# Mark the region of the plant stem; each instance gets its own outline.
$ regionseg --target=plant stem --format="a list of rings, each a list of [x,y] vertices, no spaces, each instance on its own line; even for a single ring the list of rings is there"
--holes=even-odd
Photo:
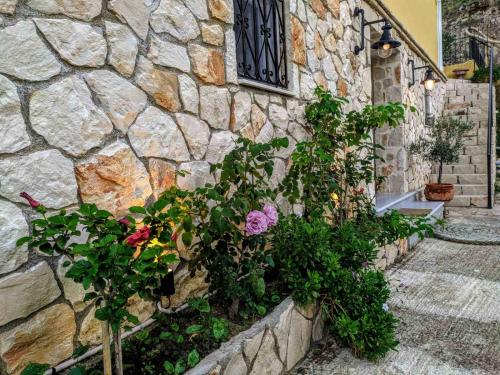
[[[438,175],[438,184],[441,184],[442,180],[443,165],[443,161],[441,158],[440,161]]]
[[[107,321],[101,321],[102,340],[103,350],[103,367],[104,375],[112,375],[111,354],[111,350],[109,330],[109,326]]]
[[[118,375],[123,375],[123,362],[122,355],[121,334],[121,330],[119,327],[113,334],[114,351],[115,355],[115,374]]]

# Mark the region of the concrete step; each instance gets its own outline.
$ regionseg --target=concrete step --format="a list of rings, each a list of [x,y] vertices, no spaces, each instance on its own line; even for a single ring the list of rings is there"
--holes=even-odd
[[[487,174],[442,174],[442,183],[449,183],[461,185],[487,185]],[[433,174],[431,177],[431,181],[437,181],[437,174]]]
[[[482,196],[487,195],[488,191],[488,186],[483,184],[479,185],[462,185],[458,184],[454,186],[455,191],[455,195],[459,195],[459,196],[463,195],[472,196]]]
[[[377,205],[376,206],[376,211],[379,216],[390,210],[411,209],[422,209],[430,211],[426,216],[430,221],[433,225],[438,220],[442,219],[444,215],[444,203],[442,202],[420,200],[423,195],[423,189],[411,192],[398,194],[390,193],[377,193],[376,198]],[[419,235],[414,235],[407,239],[409,248],[413,248],[420,240]]]
[[[456,195],[452,201],[444,203],[446,207],[483,207],[483,208],[488,206],[488,198],[487,193],[483,195]]]

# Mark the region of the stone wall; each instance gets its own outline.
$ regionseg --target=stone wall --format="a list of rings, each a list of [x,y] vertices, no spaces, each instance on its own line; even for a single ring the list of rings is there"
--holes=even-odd
[[[294,145],[307,137],[303,113],[317,84],[351,100],[350,108],[358,109],[371,102],[370,48],[357,57],[352,52],[360,37],[358,21],[352,15],[360,0],[289,0],[289,40],[290,91],[284,92],[239,84],[236,68],[233,4],[231,0],[5,0],[0,1],[0,234],[4,240],[0,246],[0,366],[5,373],[19,373],[29,361],[55,364],[69,357],[77,345],[99,343],[99,324],[93,317],[93,308],[81,302],[83,290],[64,277],[63,259],[15,248],[16,239],[27,234],[32,213],[18,195],[25,190],[51,209],[72,209],[82,202],[92,202],[120,217],[130,205],[144,205],[174,183],[183,188],[193,188],[215,179],[209,172],[210,164],[220,161],[239,135],[263,142],[274,136],[287,136],[291,147],[276,154],[275,171],[271,181],[275,186],[285,174]],[[181,262],[176,271],[177,294],[173,305],[180,305],[185,298],[202,293],[206,288],[202,273],[191,280],[184,264],[190,253],[180,247]],[[410,139],[424,131],[421,113],[409,114],[405,128]],[[402,102],[422,108],[423,90],[419,85],[402,93]],[[136,315],[145,320],[153,311],[153,305],[134,298],[130,303]],[[424,183],[426,173],[408,162],[408,187]],[[415,54],[404,43],[399,52],[405,57]],[[402,68],[401,87],[408,83],[408,72]],[[185,170],[191,173],[176,179],[176,170]]]
[[[254,375],[268,374],[279,375],[288,373],[293,367],[303,359],[308,352],[311,344],[322,339],[324,332],[324,326],[319,309],[314,304],[304,308],[297,307],[290,296],[272,311],[273,312],[255,324],[249,329],[241,333],[222,345],[220,349],[207,356],[194,368],[186,373],[186,375]]]
[[[443,166],[443,183],[455,183],[455,198],[445,205],[450,206],[464,206],[487,207],[488,203],[487,145],[488,127],[488,102],[489,84],[479,84],[464,80],[449,80],[446,86],[446,94],[445,115],[464,121],[470,122],[474,127],[464,140],[464,147],[457,163]],[[496,159],[495,137],[496,131],[496,119],[494,115],[494,127],[492,131],[492,190],[494,195],[494,190],[496,171],[495,163]],[[437,166],[433,166],[433,182],[437,182]]]
[[[412,77],[411,66],[407,63],[413,59],[416,68],[429,64],[416,53],[403,45],[391,57],[385,59],[381,58],[372,50],[371,59],[373,89],[373,103],[378,104],[389,102],[402,102],[407,108],[405,121],[402,126],[392,129],[385,127],[375,132],[375,140],[386,148],[379,153],[385,161],[376,163],[377,175],[386,177],[386,181],[379,185],[377,191],[381,192],[398,193],[414,191],[422,187],[428,182],[432,166],[428,163],[423,163],[409,152],[410,145],[417,139],[428,135],[429,129],[426,123],[425,89],[421,82],[425,70],[421,69],[415,72],[415,84],[409,87]],[[437,84],[434,90],[429,92],[432,107],[430,111],[436,118],[442,115],[446,88],[444,84]],[[377,41],[380,34],[372,29],[371,36],[371,42]],[[368,10],[366,19],[376,19],[377,15]],[[414,107],[414,111],[410,111],[409,107]]]
[[[374,132],[375,142],[380,145],[384,146],[384,150],[379,150],[378,154],[383,160],[377,161],[376,166],[376,172],[378,176],[386,176],[385,181],[379,186],[377,192],[398,193],[404,191],[405,165],[405,156],[402,142],[403,138],[403,126],[393,128],[386,126]],[[383,104],[389,102],[402,102],[401,73],[401,57],[399,51],[388,58],[380,58],[376,53],[372,53],[373,104]]]

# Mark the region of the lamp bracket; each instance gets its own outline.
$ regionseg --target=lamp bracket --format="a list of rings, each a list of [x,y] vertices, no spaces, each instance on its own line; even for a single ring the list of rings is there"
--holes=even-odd
[[[365,27],[371,25],[381,23],[387,23],[387,20],[384,18],[378,20],[372,21],[367,22],[365,18],[365,10],[358,7],[356,7],[354,13],[354,17],[361,17],[361,41],[359,46],[355,46],[355,47],[354,51],[355,55],[359,55],[359,53],[365,49]]]
[[[412,66],[411,67],[412,75],[412,81],[408,83],[409,87],[412,87],[414,84],[415,86],[415,72],[416,70],[427,69],[431,69],[431,66],[429,65],[425,65],[417,67],[415,67],[415,63],[413,59],[409,59],[411,60],[408,60],[408,65]]]

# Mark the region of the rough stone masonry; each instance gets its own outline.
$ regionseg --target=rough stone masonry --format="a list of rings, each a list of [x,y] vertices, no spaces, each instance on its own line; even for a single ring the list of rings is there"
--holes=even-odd
[[[210,164],[220,161],[240,135],[262,143],[274,137],[289,137],[290,147],[276,154],[274,174],[270,182],[275,186],[285,174],[294,145],[308,137],[304,117],[304,105],[313,98],[313,90],[318,84],[350,100],[350,108],[359,109],[372,101],[372,75],[369,48],[357,57],[352,52],[359,41],[359,25],[352,15],[360,0],[287,0],[287,33],[290,89],[284,93],[242,85],[238,80],[235,47],[233,4],[232,0],[0,0],[0,236],[3,240],[0,246],[0,365],[5,373],[18,374],[28,362],[56,364],[68,358],[78,344],[98,344],[100,326],[93,316],[93,308],[82,302],[83,289],[64,277],[63,258],[44,256],[25,247],[15,249],[15,240],[29,233],[28,222],[32,213],[19,197],[19,192],[26,191],[52,209],[73,208],[82,202],[90,202],[121,216],[130,205],[144,205],[171,185],[192,189],[214,179],[209,170]],[[408,88],[409,73],[405,59],[412,57],[419,66],[425,62],[403,42],[397,78],[402,84],[401,102],[419,109],[409,115],[404,125],[404,144],[425,134],[422,87]],[[179,252],[182,260],[176,271],[179,294],[175,296],[174,305],[180,305],[185,298],[202,293],[206,288],[202,272],[195,278],[188,277],[184,260],[190,257],[189,251],[180,247]],[[413,162],[405,157],[401,159],[408,176],[403,188],[413,188],[429,179],[430,166]],[[135,314],[146,320],[154,310],[154,305],[134,298],[130,303]],[[441,111],[442,89],[434,92],[436,114]],[[189,171],[185,177],[174,178],[177,170]],[[288,211],[294,209],[281,202],[281,208]]]

